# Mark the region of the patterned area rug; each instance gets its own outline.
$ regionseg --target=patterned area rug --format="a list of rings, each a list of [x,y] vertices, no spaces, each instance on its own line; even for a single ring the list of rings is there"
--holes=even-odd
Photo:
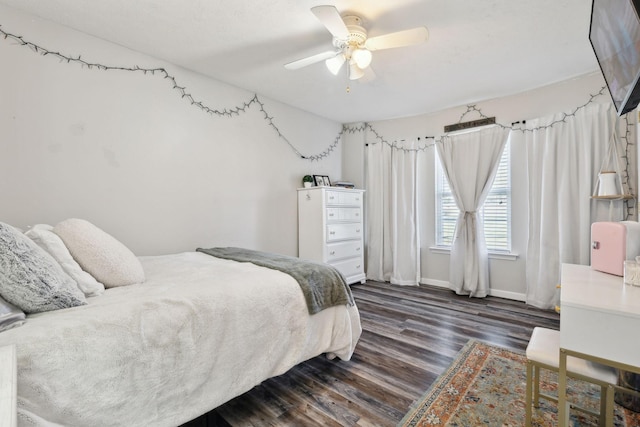
[[[471,340],[465,346],[445,373],[439,377],[426,394],[417,401],[399,425],[403,427],[416,426],[523,426],[525,418],[526,362],[525,355],[476,341]],[[570,400],[598,411],[600,387],[586,383],[569,379],[567,392]],[[533,426],[557,426],[557,406],[553,403],[541,398],[540,408],[534,409]],[[640,426],[640,414],[616,405],[614,419],[614,426]],[[548,394],[557,394],[556,385],[557,375],[544,369],[541,373],[541,390]],[[597,418],[571,410],[571,426],[598,426]]]

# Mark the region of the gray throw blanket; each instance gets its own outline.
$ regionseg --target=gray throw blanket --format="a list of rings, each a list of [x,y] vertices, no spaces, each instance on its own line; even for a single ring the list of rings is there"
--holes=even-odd
[[[275,269],[291,276],[299,283],[305,298],[310,315],[329,307],[339,305],[353,305],[354,301],[349,287],[341,273],[333,267],[327,264],[304,260],[294,257],[239,248],[227,247],[225,248],[211,248],[207,249],[197,248],[196,251],[201,252],[220,258],[243,262],[249,262],[259,266]]]

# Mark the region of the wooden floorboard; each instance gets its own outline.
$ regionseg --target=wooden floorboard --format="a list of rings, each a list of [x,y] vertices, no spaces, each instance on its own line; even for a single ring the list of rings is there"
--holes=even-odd
[[[552,311],[540,310],[520,302],[494,297],[480,299],[457,295],[450,290],[431,286],[403,287],[370,281],[365,284],[351,286],[361,317],[363,333],[351,361],[330,360],[320,356],[300,364],[281,376],[270,379],[244,394],[186,425],[190,427],[343,426],[395,426],[414,403],[446,369],[470,338],[524,352],[534,326],[559,329],[559,315]]]

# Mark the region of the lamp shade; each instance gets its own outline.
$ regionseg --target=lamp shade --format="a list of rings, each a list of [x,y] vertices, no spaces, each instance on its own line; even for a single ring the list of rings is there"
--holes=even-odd
[[[353,60],[356,62],[357,66],[361,69],[367,68],[370,64],[372,59],[372,54],[369,50],[365,49],[356,49],[352,55]]]
[[[356,63],[353,60],[349,65],[349,79],[352,80],[356,80],[364,76],[364,71],[358,67]]]
[[[339,54],[334,57],[328,59],[324,62],[329,70],[333,75],[337,75],[342,66],[345,61],[345,58],[343,54]]]

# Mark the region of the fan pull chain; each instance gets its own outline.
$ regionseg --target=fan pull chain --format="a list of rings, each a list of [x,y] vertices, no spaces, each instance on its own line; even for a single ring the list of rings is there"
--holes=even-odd
[[[348,65],[350,64],[347,64],[346,71],[346,93],[349,94],[351,90],[350,85],[350,68]]]

